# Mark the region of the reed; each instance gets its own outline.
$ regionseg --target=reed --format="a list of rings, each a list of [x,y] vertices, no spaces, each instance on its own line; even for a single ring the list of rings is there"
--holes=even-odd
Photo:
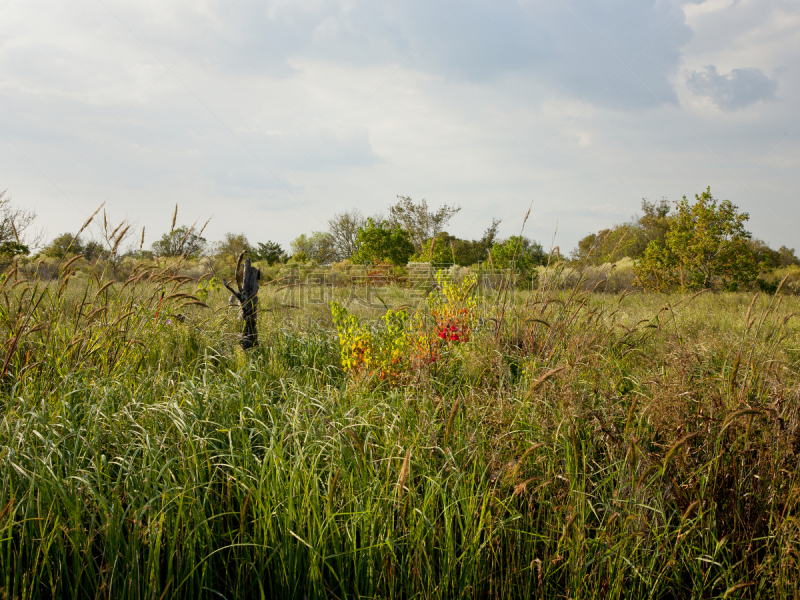
[[[142,262],[125,281],[78,276],[65,261],[56,280],[42,281],[13,270],[0,283],[0,325],[6,336],[0,403],[0,589],[6,598],[362,598],[795,598],[800,579],[798,485],[800,325],[792,315],[800,306],[795,297],[706,294],[697,297],[592,293],[578,280],[566,288],[549,276],[540,289],[509,295],[508,288],[481,296],[478,308],[487,327],[399,386],[350,378],[341,370],[337,336],[325,307],[291,308],[267,287],[262,288],[261,345],[245,355],[237,346],[237,322],[221,292],[211,292],[203,303],[193,295],[196,282],[179,274],[179,262],[158,266]]]

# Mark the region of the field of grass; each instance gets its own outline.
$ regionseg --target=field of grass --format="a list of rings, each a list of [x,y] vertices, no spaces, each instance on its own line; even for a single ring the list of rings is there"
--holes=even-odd
[[[800,298],[778,294],[610,295],[551,288],[523,292],[485,291],[476,302],[480,325],[466,343],[451,344],[435,362],[408,371],[400,382],[344,372],[326,293],[345,303],[348,289],[328,289],[313,303],[291,303],[277,285],[261,288],[260,346],[245,355],[237,346],[238,321],[223,292],[211,290],[203,308],[191,296],[198,286],[169,269],[135,269],[127,283],[72,277],[67,265],[57,280],[42,283],[13,272],[1,281],[0,318],[4,341],[0,411],[0,595],[4,598],[796,598],[800,576],[800,414]],[[392,287],[385,298],[426,310],[426,302]],[[351,307],[365,322],[382,312]]]

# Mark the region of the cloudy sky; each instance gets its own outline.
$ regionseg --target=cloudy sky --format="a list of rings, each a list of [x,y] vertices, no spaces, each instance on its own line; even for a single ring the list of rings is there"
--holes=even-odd
[[[557,228],[556,244],[569,251],[584,234],[628,219],[644,198],[675,200],[710,186],[715,197],[728,198],[751,215],[750,230],[775,246],[800,247],[800,0],[709,0],[686,3],[675,0],[261,0],[0,0],[0,190],[7,188],[17,206],[34,208],[48,237],[75,230],[103,201],[112,220],[126,218],[146,228],[147,246],[168,228],[177,202],[179,224],[210,220],[205,236],[216,240],[228,231],[244,232],[252,242],[275,240],[286,246],[298,234],[322,229],[333,214],[354,207],[368,215],[385,209],[399,194],[463,207],[448,229],[460,237],[479,237],[494,217],[503,219],[502,234],[517,234],[530,201],[534,202],[525,232],[548,247]]]

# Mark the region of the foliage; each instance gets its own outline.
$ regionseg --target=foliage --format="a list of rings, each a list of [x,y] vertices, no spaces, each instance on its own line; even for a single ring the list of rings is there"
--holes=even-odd
[[[636,263],[637,276],[646,289],[667,290],[677,286],[687,289],[702,289],[718,285],[728,289],[752,283],[758,275],[759,266],[753,253],[747,244],[752,235],[743,227],[750,215],[737,212],[737,207],[727,200],[720,202],[713,198],[708,187],[691,205],[686,197],[678,204],[676,216],[670,223],[664,242],[652,241],[647,248],[642,259]]]
[[[376,222],[373,218],[368,218],[366,224],[359,229],[357,237],[358,250],[352,257],[353,262],[365,264],[379,264],[390,263],[394,265],[406,265],[415,250],[407,231],[403,229],[398,225],[392,227],[385,221]]]
[[[417,372],[438,361],[447,345],[468,343],[477,322],[476,301],[472,292],[476,282],[475,275],[466,276],[459,285],[449,281],[442,270],[436,276],[438,289],[429,295],[427,301],[428,312],[434,323],[433,329],[429,328],[427,316],[418,312],[411,319],[405,310],[388,310],[377,327],[370,328],[336,302],[331,302],[330,306],[340,345],[342,366],[346,373],[360,378],[375,377],[380,381],[398,384],[406,382]]]
[[[8,241],[0,243],[0,254],[1,260],[5,261],[16,256],[24,255],[25,256],[31,253],[27,245],[14,241]]]
[[[245,251],[252,256],[254,253],[254,249],[248,240],[245,234],[229,232],[223,235],[223,239],[214,245],[214,253],[223,256],[230,258],[237,259],[241,252]]]
[[[35,212],[13,207],[11,203],[12,197],[7,195],[7,190],[0,191],[0,254],[7,259],[17,255],[28,255],[30,246],[37,246],[38,240],[34,239],[31,243],[26,239],[25,234],[35,220],[36,216]]]
[[[411,259],[416,262],[431,262],[439,264],[456,264],[462,266],[469,266],[481,263],[487,259],[489,251],[497,239],[497,232],[500,220],[493,220],[492,224],[485,233],[481,240],[462,240],[443,231],[434,237],[425,241],[422,252],[414,255]]]
[[[173,257],[177,256],[196,257],[206,248],[206,239],[195,233],[193,228],[189,228],[185,226],[180,226],[162,235],[161,239],[152,244],[153,253],[157,256],[164,257]]]
[[[463,260],[459,261],[462,257],[460,252],[457,256],[455,252],[456,245],[461,246],[464,241],[452,236],[446,232],[441,232],[433,238],[426,240],[423,245],[422,252],[414,254],[410,259],[414,262],[432,262],[438,264],[462,264]],[[466,266],[473,263],[468,263]]]
[[[645,197],[641,205],[642,214],[634,217],[633,222],[637,230],[637,244],[632,250],[632,254],[631,258],[641,255],[650,243],[656,241],[660,241],[664,239],[669,229],[671,221],[670,212],[670,205],[666,198],[662,198],[658,203],[649,202]]]
[[[80,236],[77,237],[70,233],[63,233],[55,238],[43,249],[42,254],[46,256],[60,259],[65,257],[67,253],[76,254],[84,254],[88,261],[93,261],[101,255],[103,250],[101,244],[93,240],[83,242]]]
[[[407,308],[379,316],[369,307],[341,308],[352,289],[326,289],[335,305],[306,302],[264,285],[259,323],[263,344],[245,355],[238,347],[239,324],[216,280],[198,280],[206,267],[185,259],[124,262],[125,278],[114,278],[103,264],[44,258],[36,264],[21,260],[0,277],[0,325],[3,365],[0,369],[0,592],[2,598],[576,598],[727,598],[788,600],[800,596],[800,509],[798,447],[800,424],[800,299],[776,296],[800,281],[800,267],[790,264],[777,273],[776,295],[731,293],[615,296],[582,292],[587,272],[602,278],[621,268],[550,266],[535,293],[509,294],[508,288],[476,290],[474,277],[455,283],[440,272],[423,301],[417,291],[391,285],[384,296]],[[51,278],[39,279],[40,265],[56,270]]]
[[[760,270],[765,272],[769,272],[784,265],[782,263],[782,255],[780,251],[773,250],[767,243],[762,240],[755,238],[746,239],[746,244],[753,256]]]
[[[290,243],[293,255],[303,255],[306,260],[312,260],[321,265],[328,264],[336,261],[337,256],[332,235],[326,232],[313,232],[309,237],[304,233]]]
[[[199,281],[198,282],[195,294],[198,299],[203,302],[207,302],[210,296],[221,291],[222,289],[222,283],[218,277],[210,277]]]
[[[423,251],[425,241],[436,237],[444,228],[455,214],[460,211],[460,207],[456,206],[443,205],[435,211],[430,210],[425,199],[418,203],[414,203],[410,197],[397,195],[399,202],[389,207],[389,222],[392,227],[400,226],[408,232],[415,251],[420,255]]]
[[[663,242],[670,225],[670,206],[666,199],[662,199],[657,203],[650,202],[645,198],[641,204],[642,215],[635,215],[630,222],[587,235],[579,241],[578,246],[571,254],[571,260],[579,266],[615,263],[625,257],[640,258],[649,244],[654,241]]]
[[[778,250],[779,256],[780,266],[785,267],[793,265],[797,265],[800,266],[800,258],[799,260],[795,253],[795,250],[784,245],[780,247],[779,252]]]
[[[408,352],[408,332],[406,326],[408,316],[406,311],[389,310],[381,318],[381,322],[377,328],[369,328],[336,302],[331,302],[330,306],[334,324],[338,333],[342,367],[346,373],[356,377],[375,376],[382,381],[397,382],[407,376]]]
[[[475,274],[469,274],[458,284],[448,280],[443,271],[439,271],[436,276],[439,289],[428,297],[428,305],[431,315],[435,321],[433,335],[444,342],[464,343],[469,341],[476,323],[476,316],[477,301],[472,292],[477,280]]]
[[[338,333],[342,368],[347,372],[358,372],[365,368],[372,367],[373,342],[369,330],[361,325],[357,317],[335,302],[331,302],[330,307],[334,324]]]
[[[411,370],[409,385],[351,385],[354,375],[342,373],[339,340],[324,306],[281,307],[265,288],[259,326],[265,342],[246,356],[236,347],[236,316],[224,308],[227,294],[209,290],[210,312],[187,298],[195,283],[179,276],[180,258],[162,270],[141,262],[126,283],[80,276],[62,263],[57,280],[47,284],[16,269],[0,278],[0,327],[5,339],[0,384],[0,589],[7,598],[534,598],[692,598],[793,599],[800,589],[797,433],[800,428],[800,327],[798,299],[726,293],[663,297],[652,293],[622,297],[557,291],[557,286],[503,301],[491,290],[479,297],[440,278],[434,300],[406,318],[404,331],[423,331],[441,353],[429,366]],[[474,301],[489,329],[472,328],[468,343],[434,336],[431,314],[450,304]],[[381,318],[372,336],[390,328]]]
[[[514,269],[524,274],[529,273],[535,266],[546,264],[548,256],[541,245],[537,242],[523,236],[512,236],[503,242],[494,244],[491,249],[491,265],[497,269],[510,269],[513,264]]]
[[[597,233],[592,233],[579,240],[578,246],[571,254],[572,261],[578,265],[598,265],[616,262],[624,257],[637,256],[637,242],[635,229],[630,224],[621,224],[608,229],[604,229]]]
[[[266,261],[270,265],[280,261],[284,253],[282,247],[276,242],[269,241],[265,243],[257,243],[257,249],[253,251],[254,258],[257,260],[261,260]]]
[[[328,232],[332,238],[332,243],[335,253],[335,259],[337,262],[350,258],[359,249],[357,238],[359,229],[365,225],[366,220],[357,208],[334,215],[328,222],[329,227]]]

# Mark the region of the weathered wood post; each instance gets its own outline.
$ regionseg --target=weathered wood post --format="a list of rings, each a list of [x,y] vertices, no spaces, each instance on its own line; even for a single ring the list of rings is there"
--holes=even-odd
[[[260,273],[260,269],[252,267],[249,257],[244,262],[244,268],[240,281],[239,274],[239,269],[246,251],[242,251],[238,257],[235,276],[238,292],[231,288],[228,282],[223,280],[224,285],[236,297],[241,307],[241,312],[245,325],[243,334],[240,343],[244,350],[248,350],[258,345],[257,324],[257,310]]]

